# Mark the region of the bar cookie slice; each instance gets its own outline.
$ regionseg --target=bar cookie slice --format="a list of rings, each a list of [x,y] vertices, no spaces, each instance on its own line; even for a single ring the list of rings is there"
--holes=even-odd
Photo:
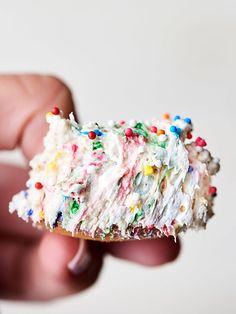
[[[192,141],[192,122],[190,118],[181,119],[179,115],[172,119],[166,113],[160,121],[149,123],[132,120],[127,123],[123,121],[110,121],[106,127],[97,123],[77,124],[72,113],[67,120],[56,106],[46,115],[46,119],[49,124],[49,130],[44,139],[44,151],[33,158],[30,162],[31,168],[25,190],[15,195],[9,205],[10,213],[17,212],[18,216],[26,221],[32,221],[34,226],[43,226],[51,231],[76,237],[101,241],[119,241],[137,239],[156,238],[166,236],[177,236],[177,234],[190,228],[200,229],[205,227],[208,220],[213,214],[213,201],[218,190],[211,184],[212,176],[216,174],[220,168],[218,159],[212,157],[210,152],[205,148],[207,144],[203,138],[199,137]]]

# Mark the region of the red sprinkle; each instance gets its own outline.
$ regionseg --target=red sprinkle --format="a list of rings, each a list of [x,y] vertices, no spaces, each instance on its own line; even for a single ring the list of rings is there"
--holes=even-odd
[[[40,190],[41,189],[43,188],[43,184],[40,182],[36,182],[35,184],[35,188]]]
[[[189,132],[187,134],[187,139],[192,139],[192,134],[193,133]]]
[[[94,131],[90,131],[88,134],[89,139],[93,140],[94,139],[96,138],[96,133]]]
[[[214,186],[210,186],[208,192],[209,190],[209,194],[213,195],[217,193],[217,188]]]
[[[196,146],[205,147],[207,144],[205,140],[200,137],[197,137],[196,141],[195,139],[195,144]]]
[[[125,124],[125,120],[120,120],[119,123],[121,125]]]
[[[55,115],[59,115],[60,113],[60,111],[58,107],[54,107],[51,111],[51,113]]]
[[[127,128],[125,131],[125,135],[128,137],[131,137],[133,134],[133,130],[131,128]]]
[[[77,150],[78,148],[78,146],[76,144],[72,144],[72,150],[74,154]]]
[[[151,132],[153,133],[157,133],[157,127],[155,126],[151,126],[150,129]]]

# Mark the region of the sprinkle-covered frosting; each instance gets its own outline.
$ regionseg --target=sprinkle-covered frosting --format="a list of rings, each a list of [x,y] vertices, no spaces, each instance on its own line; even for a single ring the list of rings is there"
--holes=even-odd
[[[172,121],[169,114],[164,114],[161,120],[151,124],[134,120],[117,122],[112,120],[108,122],[108,126],[102,126],[95,123],[89,123],[82,126],[75,121],[72,113],[68,119],[64,119],[60,110],[55,106],[45,117],[49,125],[49,130],[44,140],[44,151],[33,158],[30,163],[31,168],[30,177],[26,184],[27,189],[14,196],[9,206],[11,212],[17,211],[19,217],[27,221],[31,219],[35,225],[44,223],[48,229],[60,228],[74,235],[81,232],[89,237],[104,240],[152,238],[171,235],[176,236],[179,232],[188,228],[199,228],[204,227],[213,213],[212,209],[213,199],[218,191],[211,184],[211,178],[219,169],[219,160],[212,157],[210,153],[205,147],[207,143],[203,138],[198,137],[192,142],[192,122],[190,118],[183,118],[176,115]]]

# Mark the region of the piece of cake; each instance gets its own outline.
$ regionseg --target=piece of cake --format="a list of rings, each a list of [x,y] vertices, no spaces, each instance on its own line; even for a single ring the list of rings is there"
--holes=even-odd
[[[151,124],[133,120],[126,122],[109,121],[108,126],[102,126],[96,123],[89,123],[82,126],[75,121],[72,112],[68,120],[63,117],[62,113],[56,106],[46,116],[49,127],[48,133],[44,139],[44,151],[33,158],[30,163],[31,168],[30,177],[26,184],[27,189],[14,196],[9,206],[11,213],[17,211],[18,216],[27,221],[31,220],[35,226],[44,226],[49,230],[77,237],[102,241],[119,241],[133,239],[155,238],[166,236],[175,236],[188,228],[204,228],[208,220],[213,214],[212,207],[217,191],[215,187],[211,185],[211,178],[219,169],[219,160],[212,157],[209,151],[205,148],[206,144],[205,140],[199,137],[192,141],[192,123],[190,118],[181,119],[178,115],[172,121],[167,113],[161,120]]]

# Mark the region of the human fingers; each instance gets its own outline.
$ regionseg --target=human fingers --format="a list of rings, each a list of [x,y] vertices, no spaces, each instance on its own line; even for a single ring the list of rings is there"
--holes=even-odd
[[[72,95],[70,89],[59,79],[51,76],[33,75],[1,75],[0,78],[0,136],[0,149],[12,149],[17,146],[21,146],[22,150],[26,157],[31,158],[42,149],[42,140],[48,128],[44,118],[45,113],[51,109],[53,104],[57,104],[67,116],[72,111],[74,111]]]
[[[62,237],[47,233],[36,243],[35,239],[28,241],[21,232],[21,237],[16,237],[13,229],[21,223],[14,221],[10,227],[9,220],[9,216],[4,216],[5,228],[1,227],[0,242],[0,280],[1,290],[9,296],[37,299],[49,299],[70,293],[74,291],[78,291],[88,286],[97,275],[101,266],[101,253],[98,254],[98,258],[85,267],[85,262],[89,260],[88,257],[93,250],[82,240]],[[12,149],[19,145],[27,158],[32,158],[34,154],[41,150],[42,146],[42,139],[47,129],[43,115],[51,108],[52,104],[56,104],[67,114],[73,110],[73,102],[70,90],[63,82],[53,77],[33,75],[7,76],[0,76],[0,102],[1,106],[0,125],[0,149]],[[1,214],[6,210],[10,192],[14,192],[12,188],[14,184],[11,180],[16,181],[17,185],[22,183],[23,173],[10,171],[6,168],[1,177],[2,183],[5,187],[4,194],[7,188],[10,190],[2,197],[5,201],[3,210],[1,207]],[[42,276],[45,282],[49,281],[49,287],[58,284],[58,289],[53,289],[53,292],[40,290],[37,285]],[[18,275],[17,285],[21,286],[16,294],[14,277],[12,274]],[[55,268],[49,267],[52,260],[57,266],[57,271],[54,275],[51,273]],[[74,273],[81,275],[79,280],[77,275],[70,279],[70,273]],[[37,265],[42,274],[34,275]],[[27,262],[31,270],[28,273],[24,268]],[[71,257],[73,261],[69,263],[69,273],[67,265]],[[81,262],[83,265],[83,275],[81,272]],[[23,265],[18,267],[18,262]],[[44,264],[45,259],[48,263]],[[29,287],[29,283],[33,284]]]
[[[40,241],[18,240],[8,237],[1,237],[0,246],[1,257],[0,260],[0,298],[31,300],[49,300],[60,297],[79,292],[89,287],[96,279],[102,266],[102,253],[97,247],[84,240],[79,241],[71,238],[55,234],[46,233]]]
[[[112,255],[116,257],[124,259],[147,266],[156,266],[164,264],[172,261],[176,259],[179,254],[180,250],[180,241],[178,240],[175,242],[173,238],[159,238],[161,239],[135,241],[131,241],[120,243],[111,243],[106,246],[106,251]]]

